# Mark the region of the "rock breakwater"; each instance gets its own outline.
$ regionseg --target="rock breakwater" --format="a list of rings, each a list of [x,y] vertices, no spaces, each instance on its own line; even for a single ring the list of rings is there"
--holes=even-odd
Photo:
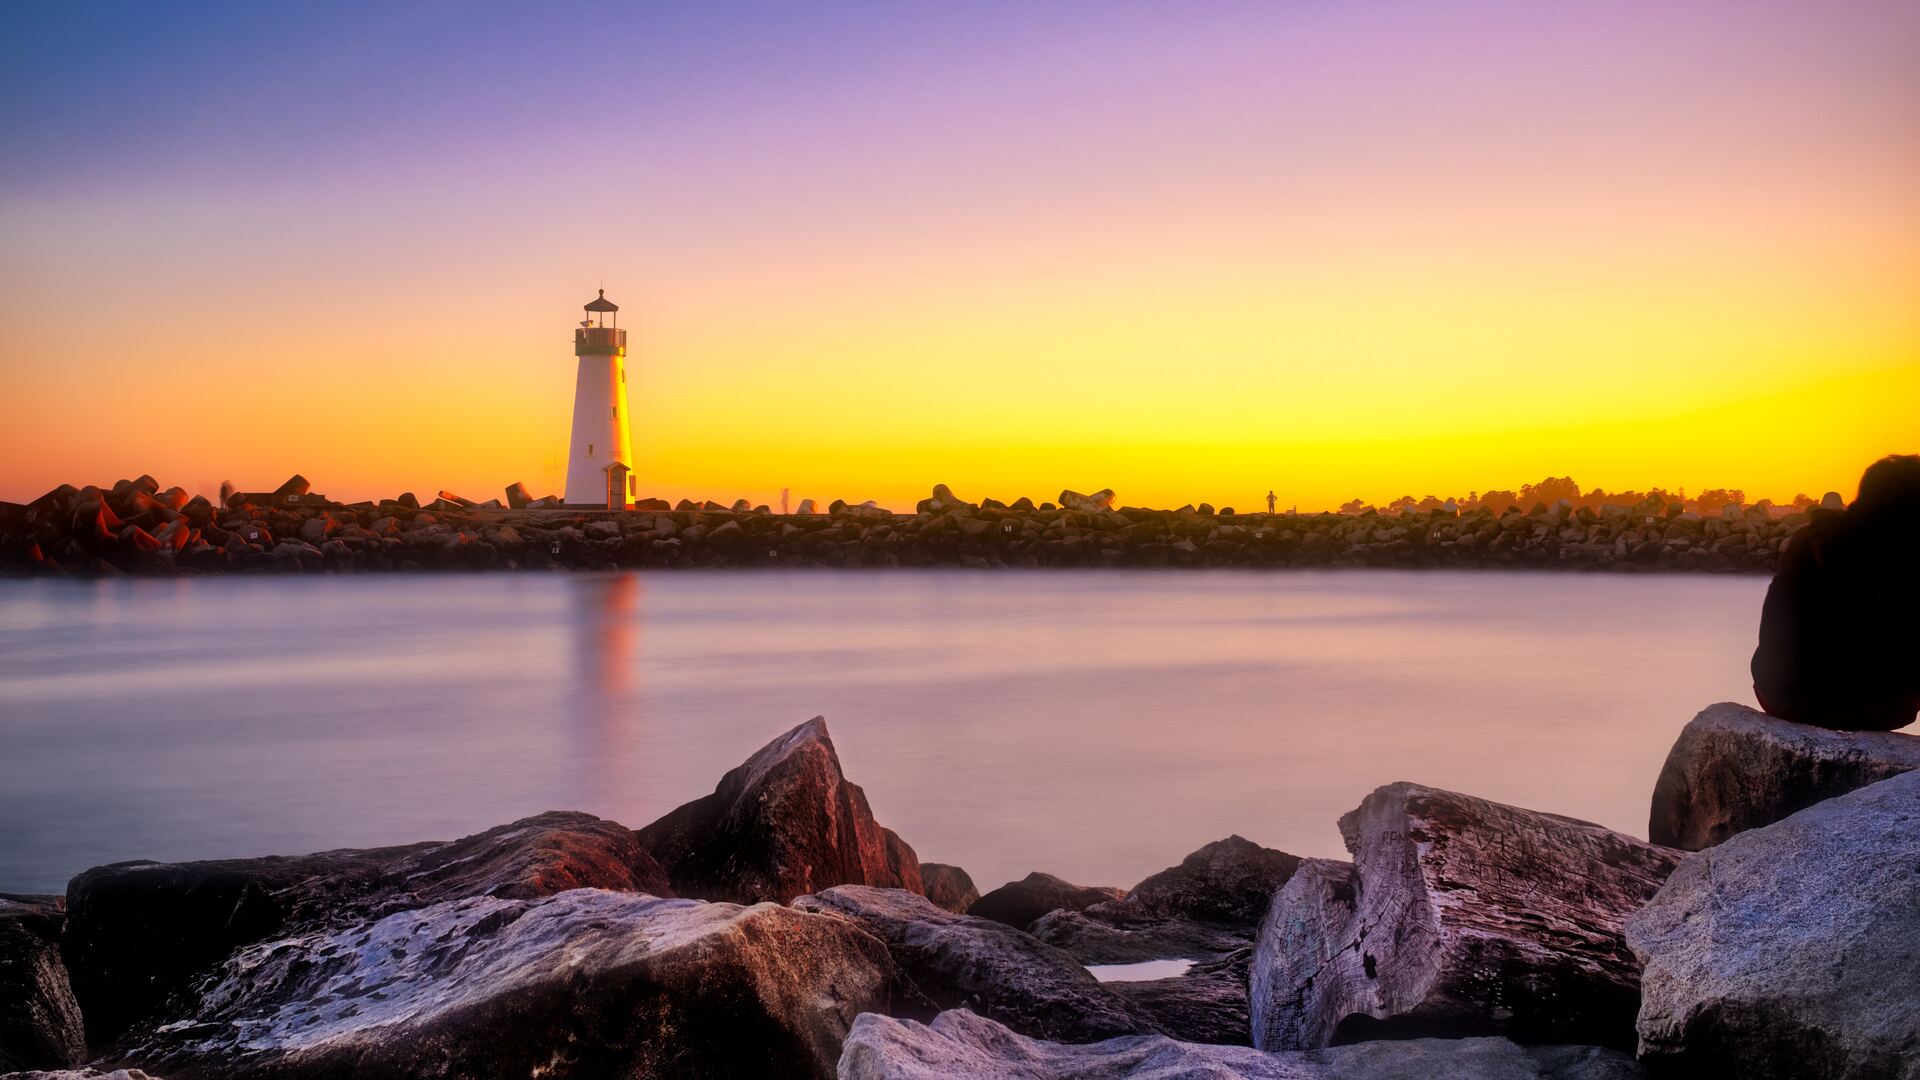
[[[825,513],[775,514],[765,507],[645,500],[656,509],[613,511],[477,503],[446,494],[423,507],[413,498],[341,505],[310,494],[234,494],[222,506],[144,477],[104,488],[63,486],[27,504],[0,504],[0,575],[291,573],[506,569],[829,568],[937,567],[1186,568],[1393,567],[1771,573],[1789,537],[1823,509],[1778,516],[1764,506],[1705,516],[1673,504],[1601,507],[1538,504],[1529,509],[1340,514],[1235,514],[1231,509],[1111,507],[1111,492],[1088,496],[1063,491],[1063,503],[960,501],[942,485],[910,515],[836,500]]]

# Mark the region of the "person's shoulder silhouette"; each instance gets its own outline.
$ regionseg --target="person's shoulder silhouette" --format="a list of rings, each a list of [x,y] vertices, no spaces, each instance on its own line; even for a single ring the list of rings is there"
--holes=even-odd
[[[1768,713],[1793,721],[1847,730],[1889,730],[1911,724],[1920,710],[1920,455],[1893,455],[1876,462],[1863,474],[1857,499],[1843,511],[1813,511],[1810,522],[1787,544],[1763,607],[1758,645],[1751,666],[1757,698]]]

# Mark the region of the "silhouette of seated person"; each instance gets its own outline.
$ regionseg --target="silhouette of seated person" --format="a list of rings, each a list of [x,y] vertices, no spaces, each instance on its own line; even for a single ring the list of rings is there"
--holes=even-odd
[[[1764,602],[1758,646],[1751,663],[1756,694],[1765,712],[1784,719],[1841,730],[1891,730],[1912,723],[1920,709],[1920,455],[1895,455],[1876,462],[1863,475],[1857,500],[1843,511],[1814,511],[1811,522],[1789,541]]]

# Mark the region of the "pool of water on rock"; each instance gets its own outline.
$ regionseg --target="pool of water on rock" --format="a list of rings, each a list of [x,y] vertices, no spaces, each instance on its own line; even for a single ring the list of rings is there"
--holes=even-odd
[[[1715,700],[1752,701],[1746,670],[1764,578],[1550,573],[1216,570],[445,575],[0,583],[0,891],[59,891],[83,867],[130,858],[184,859],[295,852],[454,837],[549,808],[581,809],[637,826],[711,789],[722,773],[794,723],[824,713],[849,776],[865,787],[876,814],[928,859],[965,866],[984,891],[1036,868],[1082,883],[1127,886],[1229,832],[1302,855],[1343,855],[1335,820],[1377,785],[1401,778],[1582,818],[1644,836],[1650,790],[1667,746],[1692,713]]]

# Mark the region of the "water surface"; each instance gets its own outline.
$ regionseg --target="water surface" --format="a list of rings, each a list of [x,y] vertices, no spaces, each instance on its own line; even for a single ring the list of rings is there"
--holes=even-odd
[[[637,826],[711,789],[722,773],[789,726],[824,713],[850,777],[864,786],[877,815],[930,860],[961,864],[985,890],[1038,868],[1082,883],[1126,886],[1229,832],[1305,856],[1344,855],[1334,821],[1377,785],[1403,778],[1569,815],[1644,836],[1651,783],[1678,728],[1706,703],[1752,699],[1746,668],[1765,582],[1762,578],[1475,572],[1134,572],[993,572],[526,574],[0,582],[0,891],[59,891],[72,873],[103,862],[284,853],[454,837],[549,808],[581,809]]]

